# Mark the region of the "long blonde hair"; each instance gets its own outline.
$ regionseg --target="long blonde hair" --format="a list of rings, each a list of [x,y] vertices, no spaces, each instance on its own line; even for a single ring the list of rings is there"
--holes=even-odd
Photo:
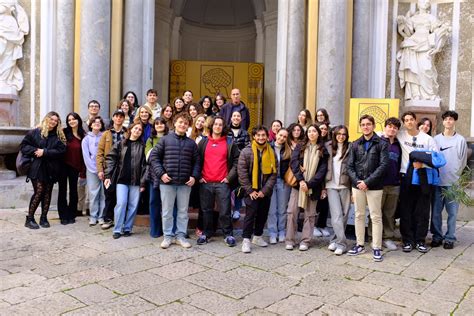
[[[54,116],[56,116],[58,119],[56,130],[57,135],[61,142],[65,144],[67,143],[65,135],[61,126],[61,120],[59,114],[56,112],[52,111],[48,113],[47,113],[45,117],[43,119],[40,126],[41,130],[41,137],[43,138],[47,138],[49,133],[49,126],[50,118]]]
[[[134,119],[134,122],[132,123],[141,123],[140,114],[140,112],[142,108],[146,110],[147,111],[149,115],[149,119],[148,119],[147,123],[153,124],[153,113],[151,109],[148,105],[143,105],[138,108],[137,113]]]
[[[204,118],[204,119],[206,123],[206,115],[204,114],[198,114],[193,121],[193,124],[191,133],[190,138],[194,140],[196,140],[196,139],[198,136],[203,135],[205,128],[205,122],[201,131],[197,130],[196,125],[197,120],[200,118]]]

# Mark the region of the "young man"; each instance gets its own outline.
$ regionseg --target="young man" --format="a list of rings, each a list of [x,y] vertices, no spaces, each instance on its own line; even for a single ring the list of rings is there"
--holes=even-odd
[[[173,228],[173,212],[175,201],[177,205],[176,236],[176,242],[186,249],[192,246],[186,238],[188,225],[188,216],[189,200],[191,189],[195,182],[199,180],[201,172],[200,165],[200,159],[196,143],[185,135],[189,126],[190,118],[187,113],[180,113],[175,117],[174,122],[175,131],[161,138],[159,142],[152,150],[149,159],[150,165],[157,178],[161,178],[160,189],[162,204],[162,218],[164,238],[160,247],[164,249],[169,248],[174,239]]]
[[[415,246],[419,252],[428,252],[425,242],[428,229],[430,206],[430,189],[422,189],[421,185],[412,184],[413,169],[421,169],[426,166],[419,162],[414,162],[410,165],[410,153],[414,151],[426,152],[427,151],[437,151],[437,147],[432,137],[418,130],[415,113],[411,112],[406,112],[400,117],[405,127],[397,135],[402,151],[402,158],[400,171],[401,175],[400,202],[400,231],[402,236],[403,246],[402,250],[410,253]],[[407,172],[410,168],[411,172]]]
[[[97,116],[99,115],[100,107],[101,107],[100,103],[96,100],[90,100],[88,104],[88,111],[87,120],[86,118],[83,122],[83,127],[84,131],[88,132],[89,130],[89,125],[91,121],[92,120]]]
[[[146,98],[147,102],[143,105],[147,105],[152,110],[153,116],[153,120],[161,115],[161,109],[162,111],[161,105],[157,102],[158,96],[157,91],[154,89],[149,89],[146,94]]]
[[[231,247],[235,246],[236,242],[233,233],[231,213],[231,187],[236,187],[237,183],[237,165],[240,152],[237,147],[232,141],[232,138],[226,135],[226,128],[224,119],[219,116],[212,118],[211,124],[211,134],[208,138],[203,138],[198,145],[198,150],[200,154],[202,171],[202,177],[200,181],[200,196],[201,206],[203,213],[203,233],[197,240],[198,245],[206,244],[212,236],[214,232],[214,207],[216,204],[219,214],[219,222],[225,236],[224,240],[227,245]]]
[[[253,235],[252,243],[262,247],[268,246],[262,237],[265,224],[267,220],[273,187],[276,181],[277,173],[276,166],[277,168],[275,153],[268,142],[268,131],[266,127],[262,125],[256,125],[252,131],[252,136],[253,140],[250,146],[243,149],[239,157],[238,166],[238,174],[239,182],[245,193],[244,201],[246,206],[246,213],[244,218],[242,252],[247,253],[251,253],[251,244],[250,237]]]
[[[123,127],[123,123],[125,116],[121,110],[116,110],[112,115],[113,126],[108,130],[103,133],[99,141],[96,160],[98,176],[101,181],[105,181],[106,160],[106,156],[113,148],[113,146],[122,140],[126,131],[127,130]],[[109,189],[105,189],[104,223],[100,222],[102,229],[108,229],[114,225],[113,221],[114,217],[114,210],[116,202],[116,194],[114,188],[110,187]]]
[[[243,129],[248,130],[250,123],[250,114],[248,109],[244,103],[241,100],[240,89],[232,89],[231,94],[231,102],[224,105],[220,111],[220,115],[225,119],[227,126],[231,125],[231,120],[233,112],[237,111],[241,113],[241,125]]]
[[[393,240],[395,236],[394,234],[395,226],[395,213],[397,208],[400,191],[400,170],[402,153],[400,144],[396,137],[401,125],[399,118],[391,117],[386,120],[384,130],[381,139],[387,142],[388,146],[388,167],[386,171],[383,183],[382,210],[383,234],[383,245],[390,250],[396,250],[397,246]]]
[[[383,231],[381,206],[382,202],[384,177],[388,164],[388,147],[387,143],[374,133],[375,121],[373,117],[369,115],[363,115],[359,120],[360,127],[362,131],[363,135],[353,143],[349,156],[347,172],[352,183],[355,208],[355,228],[357,243],[348,253],[348,255],[358,255],[365,252],[365,228],[366,208],[368,203],[370,218],[372,222],[372,239],[373,257],[374,261],[379,262],[383,260],[382,253],[382,231]]]
[[[447,162],[445,166],[439,169],[440,180],[439,185],[435,187],[433,198],[433,202],[431,222],[431,232],[433,235],[431,246],[436,247],[440,246],[444,242],[443,249],[452,249],[456,240],[455,234],[457,213],[459,205],[456,201],[444,197],[442,193],[459,180],[459,178],[467,163],[467,144],[465,138],[455,131],[455,126],[458,119],[458,114],[454,111],[447,111],[442,115],[444,131],[433,138],[446,158]],[[442,213],[444,207],[448,213],[447,223],[447,232],[443,237],[442,224]]]

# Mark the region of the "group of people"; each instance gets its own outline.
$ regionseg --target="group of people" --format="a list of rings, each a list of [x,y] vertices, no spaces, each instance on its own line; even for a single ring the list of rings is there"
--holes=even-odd
[[[454,130],[458,115],[453,111],[446,111],[442,116],[444,131],[433,138],[418,128],[415,113],[405,112],[401,118],[388,118],[381,136],[375,133],[375,119],[369,115],[362,116],[359,121],[362,136],[353,143],[349,142],[348,128],[344,125],[330,126],[328,111],[319,108],[313,121],[308,110],[300,111],[296,122],[285,128],[280,120],[274,120],[269,129],[262,125],[253,126],[249,135],[250,114],[246,105],[241,101],[239,89],[233,89],[228,103],[223,95],[202,97],[198,103],[193,102],[193,94],[190,90],[163,107],[157,103],[157,92],[151,88],[146,95],[146,103],[138,107],[136,95],[130,91],[120,100],[107,128],[104,119],[99,116],[100,104],[95,100],[89,101],[87,118],[83,121],[77,113],[68,113],[64,129],[58,113],[49,112],[38,127],[28,133],[21,144],[21,153],[32,160],[27,179],[31,180],[34,190],[24,226],[33,229],[50,226],[47,217],[54,183],[58,182],[58,211],[61,224],[73,224],[78,211],[78,203],[81,187],[86,188],[89,201],[89,225],[107,229],[113,227],[113,239],[131,236],[137,210],[145,208],[150,215],[150,235],[154,238],[164,236],[160,246],[165,249],[176,243],[186,248],[192,247],[188,235],[189,206],[198,209],[197,245],[204,245],[213,239],[218,228],[222,230],[225,244],[232,247],[237,244],[233,234],[233,221],[240,218],[240,208],[245,204],[241,246],[244,253],[251,252],[252,244],[262,247],[282,242],[287,250],[308,250],[314,237],[331,237],[326,225],[329,213],[334,234],[330,239],[328,249],[338,255],[357,255],[365,252],[366,206],[370,214],[369,234],[372,238],[373,259],[382,262],[382,244],[391,251],[398,248],[394,241],[395,219],[399,214],[403,251],[408,252],[415,248],[422,253],[429,250],[425,244],[431,215],[432,248],[443,244],[446,249],[454,248],[457,201],[449,200],[443,192],[457,181],[466,164],[467,147],[465,139]],[[356,243],[352,248],[345,233],[352,196],[354,202]],[[441,214],[445,206],[448,213],[448,231],[443,235]],[[38,226],[33,215],[41,202],[41,215]],[[268,242],[263,236],[265,224],[269,235]],[[300,212],[304,216],[300,227]],[[297,239],[299,227],[302,235]]]

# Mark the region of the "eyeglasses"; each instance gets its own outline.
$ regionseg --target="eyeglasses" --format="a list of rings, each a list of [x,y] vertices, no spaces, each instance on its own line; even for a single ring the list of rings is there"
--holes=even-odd
[[[89,104],[89,108],[98,108],[101,106],[94,104],[90,105]]]
[[[417,146],[416,141],[417,141],[417,137],[413,136],[413,137],[412,141],[413,139],[412,146],[412,147],[416,147]]]

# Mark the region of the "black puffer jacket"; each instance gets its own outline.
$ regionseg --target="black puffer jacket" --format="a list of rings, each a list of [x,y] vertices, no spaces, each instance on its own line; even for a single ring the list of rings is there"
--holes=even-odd
[[[116,184],[117,180],[120,179],[121,174],[123,171],[123,164],[128,147],[131,146],[131,150],[130,154],[131,158],[131,185],[137,185],[145,188],[146,176],[145,174],[146,168],[145,147],[140,139],[132,142],[125,139],[116,144],[106,157],[106,163],[105,178],[110,179]]]
[[[158,144],[151,151],[149,159],[150,165],[157,178],[161,179],[162,175],[166,173],[172,180],[166,184],[184,185],[192,175],[197,182],[201,177],[200,158],[196,143],[191,139],[186,136],[180,136],[173,132],[161,138]],[[160,183],[164,184],[161,180]]]
[[[28,133],[24,138],[20,145],[21,151],[24,156],[34,158],[28,173],[28,178],[34,180],[45,182],[53,183],[57,182],[61,169],[61,162],[63,155],[66,151],[66,146],[59,138],[56,131],[49,132],[47,138],[42,138],[40,128],[36,128]],[[34,152],[38,149],[44,149],[44,153],[42,157],[35,157]]]
[[[358,181],[364,181],[370,190],[379,190],[383,189],[383,182],[385,173],[389,163],[388,150],[388,146],[387,142],[383,141],[378,135],[374,134],[367,152],[365,149],[365,140],[363,135],[353,143],[350,152],[347,167],[347,171],[353,187],[356,188]]]
[[[241,151],[250,144],[250,138],[248,133],[247,130],[240,129],[237,135],[238,136],[235,136],[233,131],[232,130],[232,126],[229,131],[228,136],[233,138],[232,139],[234,144],[237,145],[238,149]]]

